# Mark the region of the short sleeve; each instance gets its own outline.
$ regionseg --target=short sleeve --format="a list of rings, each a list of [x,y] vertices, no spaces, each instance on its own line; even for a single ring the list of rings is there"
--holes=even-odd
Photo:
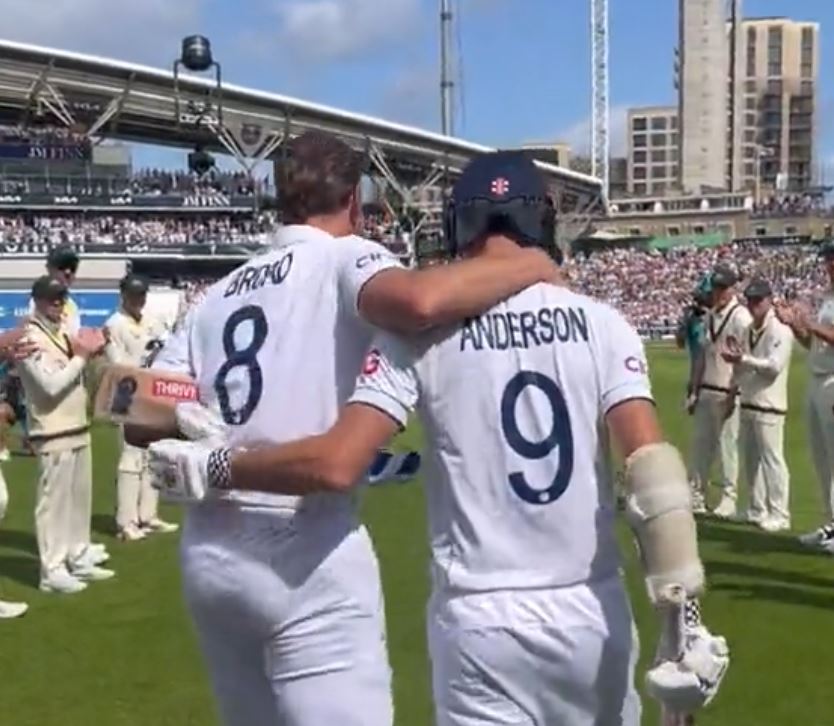
[[[185,317],[170,336],[154,358],[150,366],[152,369],[172,372],[190,376],[197,374],[193,369],[190,344],[195,318],[196,309],[192,309]]]
[[[355,313],[358,309],[358,299],[364,285],[377,274],[388,269],[403,268],[401,262],[388,250],[380,244],[355,236],[340,239],[335,242],[339,246],[338,281],[341,298],[346,306]]]
[[[644,399],[653,401],[647,360],[644,345],[637,332],[620,314],[610,309],[603,319],[600,365],[601,401],[601,411],[605,414],[619,404],[631,399]]]
[[[387,333],[380,333],[374,341],[366,357],[364,365],[349,403],[360,403],[374,407],[390,416],[403,428],[407,425],[409,416],[413,412],[419,397],[419,387],[415,368],[416,354],[410,346]]]

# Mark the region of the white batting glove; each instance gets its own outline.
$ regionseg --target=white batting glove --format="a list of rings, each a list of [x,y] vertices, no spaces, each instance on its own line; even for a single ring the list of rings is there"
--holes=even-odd
[[[215,447],[209,443],[172,440],[163,440],[150,445],[148,450],[151,485],[160,492],[160,497],[165,501],[179,503],[194,503],[204,500],[209,487],[208,461]]]
[[[191,441],[210,443],[215,447],[219,447],[225,444],[227,440],[229,429],[218,412],[197,402],[181,402],[176,405],[175,414],[177,426],[181,434]]]
[[[648,671],[646,679],[647,692],[664,706],[669,714],[691,714],[708,705],[718,692],[729,665],[729,649],[724,637],[712,635],[701,622],[697,601],[691,600],[668,608],[665,614],[664,632],[659,643],[654,667]]]

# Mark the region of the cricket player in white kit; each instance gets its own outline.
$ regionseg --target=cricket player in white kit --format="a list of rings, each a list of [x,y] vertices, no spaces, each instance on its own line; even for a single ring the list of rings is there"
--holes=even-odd
[[[47,256],[46,265],[47,275],[61,281],[70,292],[77,276],[80,260],[78,253],[71,247],[67,245],[61,245],[51,249]],[[75,336],[81,328],[81,319],[80,310],[69,293],[65,300],[62,317],[63,327],[68,335]],[[30,303],[30,314],[36,314],[35,302],[33,299]]]
[[[123,432],[120,432],[120,455],[117,472],[117,501],[116,520],[119,538],[125,541],[143,540],[149,533],[160,532],[167,533],[176,531],[178,526],[158,518],[158,493],[150,484],[147,468],[147,452],[143,449],[131,446],[124,441]],[[148,285],[144,279],[134,275],[127,275],[120,282],[121,306],[107,321],[105,327],[108,343],[105,352],[110,363],[140,367],[144,365],[152,346],[166,334],[160,321],[144,312],[147,299]]]
[[[21,327],[0,334],[0,361],[7,363],[17,360],[23,360],[37,351],[31,344],[23,345],[25,333],[25,328]],[[0,619],[13,619],[24,615],[27,611],[29,606],[25,603],[0,600]],[[9,499],[8,487],[2,471],[0,469],[0,525],[7,510]]]
[[[170,440],[151,446],[152,469],[176,488],[197,495],[238,486],[283,493],[346,492],[360,479],[378,449],[407,424],[410,415],[418,406],[429,444],[431,467],[427,477],[434,591],[430,607],[429,638],[438,726],[513,725],[639,725],[641,707],[632,681],[637,647],[630,607],[620,576],[606,422],[628,458],[627,479],[632,488],[631,512],[646,559],[650,595],[660,605],[665,587],[675,582],[695,597],[704,586],[685,469],[678,453],[661,439],[652,401],[643,346],[636,333],[614,309],[558,286],[535,284],[477,317],[408,342],[387,333],[376,338],[350,402],[329,432],[296,443],[238,452]],[[511,237],[539,245],[546,239],[545,185],[534,165],[524,155],[500,153],[473,161],[455,188],[456,235],[475,259],[510,260],[521,248]],[[713,695],[727,665],[722,641],[699,630],[695,638],[705,648],[700,680],[690,671],[676,673],[700,704]]]
[[[810,448],[821,491],[823,513],[826,523],[819,528],[800,537],[800,541],[806,546],[834,554],[834,243],[828,242],[821,247],[821,256],[831,284],[824,294],[818,310],[814,316],[805,304],[797,303],[776,305],[776,314],[782,322],[790,327],[800,344],[809,351],[808,364],[810,374],[807,393],[806,410]]]
[[[21,362],[18,366],[26,397],[30,423],[29,435],[38,460],[38,485],[35,519],[41,570],[40,590],[54,593],[76,593],[86,589],[87,583],[111,578],[116,573],[98,566],[110,558],[103,547],[90,543],[92,500],[92,461],[88,411],[88,399],[84,376],[88,360],[103,350],[106,341],[100,331],[82,330],[71,339],[64,331],[62,317],[68,290],[62,281],[44,275],[33,283],[32,294],[37,312],[27,324],[27,338],[38,346],[38,352]]]
[[[29,606],[25,603],[0,600],[0,619],[11,619],[19,617],[25,614]],[[8,504],[8,490],[6,481],[1,469],[0,472],[0,524],[5,516]]]
[[[735,295],[734,287],[737,282],[736,272],[725,265],[718,265],[712,275],[712,308],[706,315],[706,338],[694,375],[694,388],[697,398],[694,409],[694,430],[690,453],[689,474],[695,513],[706,513],[705,491],[712,465],[718,455],[720,465],[722,497],[712,514],[722,518],[736,516],[737,504],[739,414],[737,407],[730,416],[726,416],[726,399],[729,394],[733,367],[720,356],[729,343],[738,342],[743,338],[751,322],[750,313]]]
[[[755,278],[745,287],[744,296],[754,321],[739,343],[729,345],[721,357],[735,367],[728,404],[731,410],[739,398],[740,412],[740,440],[749,494],[749,508],[742,518],[772,533],[790,529],[789,474],[784,455],[784,429],[788,406],[788,377],[793,344],[793,335],[790,329],[778,320],[772,307],[772,288],[766,279]]]
[[[256,258],[208,290],[205,298],[154,362],[154,369],[178,370],[196,377],[202,402],[220,413],[235,445],[250,441],[283,442],[328,431],[351,392],[374,331],[368,322],[400,331],[416,331],[471,316],[538,280],[556,278],[559,272],[545,254],[530,250],[506,260],[473,261],[422,271],[405,270],[382,246],[350,235],[360,221],[359,184],[363,166],[358,154],[327,133],[308,133],[292,141],[281,196],[286,226],[276,233],[273,251]],[[200,637],[225,725],[234,726],[391,726],[393,718],[381,588],[377,563],[367,531],[359,524],[354,497],[345,491],[300,497],[233,491],[189,509],[183,536],[182,555],[186,597]]]

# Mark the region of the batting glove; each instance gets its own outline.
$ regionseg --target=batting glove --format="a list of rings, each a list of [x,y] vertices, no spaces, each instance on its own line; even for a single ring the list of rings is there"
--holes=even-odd
[[[724,637],[712,635],[701,622],[699,607],[696,600],[688,600],[683,609],[668,609],[666,617],[675,621],[666,623],[664,635],[659,643],[655,666],[647,672],[646,681],[647,692],[664,706],[669,713],[690,714],[706,706],[716,697],[729,665],[729,649]],[[667,641],[667,634],[677,629],[681,631],[676,648]]]
[[[210,487],[209,460],[214,450],[212,444],[174,440],[163,440],[150,445],[148,450],[151,485],[160,492],[160,497],[165,501],[177,503],[194,503],[204,500]]]
[[[214,447],[220,447],[226,443],[229,429],[218,412],[197,402],[181,402],[176,405],[175,414],[178,430],[190,441],[197,441],[210,444]]]

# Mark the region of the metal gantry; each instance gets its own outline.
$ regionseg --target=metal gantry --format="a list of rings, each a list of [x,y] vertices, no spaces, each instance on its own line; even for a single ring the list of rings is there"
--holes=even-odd
[[[602,181],[603,195],[607,202],[609,192],[610,124],[609,89],[609,79],[608,0],[591,0],[592,73],[592,106],[591,141],[592,175]]]
[[[441,0],[440,20],[441,24],[441,80],[440,84],[441,100],[441,127],[443,136],[451,136],[455,134],[454,103],[454,85],[452,63],[452,45],[453,17],[450,0]]]

